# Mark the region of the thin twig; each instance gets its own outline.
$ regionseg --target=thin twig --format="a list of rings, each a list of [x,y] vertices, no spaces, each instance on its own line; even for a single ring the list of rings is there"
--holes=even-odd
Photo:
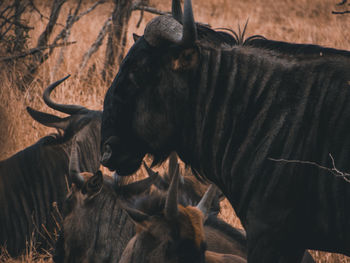
[[[89,8],[85,11],[79,14],[76,19],[78,20],[83,16],[89,13],[94,10],[97,6],[106,2],[106,0],[101,0],[99,1],[94,4]]]
[[[144,16],[144,10],[141,10],[140,15],[140,17],[138,23],[137,22],[136,28],[139,28]]]
[[[80,71],[86,66],[88,61],[91,57],[98,49],[101,46],[104,39],[106,35],[109,30],[108,29],[111,24],[112,17],[109,17],[101,29],[96,39],[88,51],[84,54],[83,59],[79,67]]]
[[[61,31],[55,38],[53,42],[53,43],[57,43],[60,40],[66,38],[68,32],[69,35],[70,29],[74,23],[78,21],[80,18],[89,13],[93,10],[100,4],[104,3],[106,1],[104,0],[100,0],[94,4],[89,8],[85,11],[77,15],[77,13],[80,7],[80,3],[75,10],[75,14],[73,16],[69,16],[67,19],[66,26]],[[49,54],[50,53],[51,54],[53,50],[50,50]],[[78,2],[81,3],[81,2],[82,1]]]
[[[164,15],[171,14],[171,12],[167,12],[159,10],[153,7],[146,6],[140,5],[136,5],[131,9],[134,11],[136,10],[149,12],[150,13],[160,15]]]
[[[27,26],[15,21],[11,21],[11,20],[1,15],[0,14],[0,18],[3,19],[6,23],[10,23],[15,25],[16,26],[23,28],[23,29],[32,30],[35,28],[33,27],[31,27]]]
[[[333,157],[330,153],[329,156],[332,162],[332,168],[329,168],[321,165],[315,162],[309,161],[295,160],[281,159],[269,158],[267,159],[273,161],[278,162],[291,163],[304,164],[311,165],[323,170],[330,172],[332,174],[337,177],[342,177],[345,181],[350,183],[350,173],[346,173],[341,171],[336,168],[335,162]]]
[[[343,5],[347,3],[347,0],[342,0],[341,2],[336,4],[337,5],[339,5],[337,6]]]
[[[59,47],[69,45],[74,44],[77,42],[75,41],[71,42],[70,42],[54,44],[48,46],[40,47],[33,48],[27,51],[17,54],[5,57],[0,57],[0,62],[3,61],[13,60],[16,59],[25,57],[29,55],[32,55],[40,51],[47,49]]]
[[[342,14],[349,14],[350,12],[350,10],[345,10],[347,11],[332,11],[332,14],[337,14],[335,15]]]
[[[50,19],[48,16],[43,15],[40,11],[35,5],[33,1],[34,0],[29,0],[30,5],[32,6],[32,10],[36,11],[39,15],[41,20],[42,18],[43,20],[43,18],[47,20],[51,20]],[[56,23],[56,25],[58,25],[62,27],[64,26],[64,25],[60,23]]]

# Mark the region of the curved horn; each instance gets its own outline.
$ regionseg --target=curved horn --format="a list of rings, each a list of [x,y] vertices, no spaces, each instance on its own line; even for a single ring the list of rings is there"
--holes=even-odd
[[[26,109],[29,114],[33,119],[41,124],[46,126],[64,130],[67,128],[70,122],[70,118],[69,117],[63,118],[57,117],[57,116],[42,112],[35,110],[28,106]]]
[[[157,172],[153,172],[144,162],[143,164],[147,171],[149,176],[145,179],[141,180],[125,185],[119,186],[115,184],[114,188],[116,192],[120,192],[123,194],[137,195],[141,194],[150,188],[153,183],[159,178],[159,176]],[[114,175],[115,179],[118,176],[115,172]]]
[[[53,90],[54,89],[65,80],[71,76],[69,75],[64,78],[53,83],[46,88],[43,95],[43,99],[47,105],[51,108],[56,110],[67,114],[72,115],[84,109],[86,110],[86,108],[82,106],[76,105],[70,105],[60,104],[56,103],[51,100],[50,95]]]
[[[178,188],[179,170],[179,165],[177,164],[176,166],[174,175],[173,175],[171,183],[169,187],[167,196],[165,204],[165,216],[168,220],[172,220],[177,217],[178,213],[178,199],[177,192]]]
[[[212,183],[208,188],[207,190],[200,201],[197,205],[196,207],[203,213],[205,217],[207,217],[209,213],[213,200],[215,197],[217,188],[216,190],[216,187]]]
[[[74,144],[72,146],[70,159],[69,164],[69,174],[73,183],[80,189],[81,189],[85,182],[84,178],[80,173],[77,149],[75,141]]]
[[[173,0],[172,3],[172,16],[180,23],[184,22],[183,21],[183,15],[181,6],[180,1],[181,0]]]

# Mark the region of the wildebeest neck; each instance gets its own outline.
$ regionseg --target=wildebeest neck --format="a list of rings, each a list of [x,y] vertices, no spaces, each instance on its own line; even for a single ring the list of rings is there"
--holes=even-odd
[[[185,143],[178,155],[201,174],[217,184],[231,202],[243,223],[253,210],[255,215],[259,214],[268,221],[279,223],[284,221],[294,223],[297,230],[301,215],[307,211],[306,199],[311,198],[310,189],[314,183],[326,186],[325,191],[332,193],[333,186],[341,187],[346,199],[349,185],[342,180],[313,167],[272,162],[269,158],[281,158],[313,161],[329,167],[331,164],[327,155],[331,152],[336,159],[338,168],[349,171],[350,167],[346,159],[350,154],[350,143],[345,123],[349,122],[350,105],[348,101],[350,96],[349,81],[350,72],[349,59],[341,56],[325,59],[318,57],[304,59],[289,57],[280,57],[271,52],[249,47],[234,47],[231,52],[211,49],[202,49],[201,61],[191,99],[193,124],[188,126]],[[336,238],[332,232],[335,228],[328,224],[326,228],[318,230],[325,236],[332,236],[334,241],[346,240],[350,237]],[[335,196],[334,199],[322,202],[313,200],[331,214],[335,213],[329,211],[339,199]],[[280,207],[283,212],[277,215],[268,211],[268,203],[275,208]],[[318,188],[313,194],[321,199],[322,191]],[[263,212],[257,204],[262,203],[266,204]],[[343,205],[340,211],[348,210]]]

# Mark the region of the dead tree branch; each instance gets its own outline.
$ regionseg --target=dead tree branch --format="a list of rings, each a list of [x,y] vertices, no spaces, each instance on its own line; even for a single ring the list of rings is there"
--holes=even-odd
[[[347,11],[332,11],[332,15],[333,14],[339,15],[338,14],[340,15],[345,14],[349,14],[350,12],[350,10],[345,10]]]
[[[34,11],[39,14],[41,20],[43,19],[50,20],[50,17],[48,17],[42,14],[40,10],[36,7],[33,1],[34,0],[28,0],[31,6],[32,11]],[[56,23],[56,25],[63,26],[64,26],[64,25],[60,23]]]
[[[332,11],[332,14],[338,15],[349,14],[350,12],[350,10],[346,10],[344,11]],[[343,5],[347,4],[347,0],[342,0],[342,1],[336,4],[336,6],[345,6]]]
[[[73,15],[68,15],[65,26],[55,38],[53,42],[54,44],[58,42],[59,40],[67,38],[65,37],[70,34],[70,31],[73,25],[78,21],[85,15],[89,13],[94,10],[97,6],[103,3],[105,3],[105,0],[101,0],[92,5],[92,6],[85,11],[81,13],[78,16],[78,12],[80,8],[81,2],[81,0],[80,0],[77,6]],[[52,50],[50,50],[50,55],[52,52]]]
[[[46,46],[49,38],[57,21],[62,5],[67,1],[65,0],[55,0],[52,6],[50,17],[49,21],[45,29],[38,39],[37,46]]]
[[[71,42],[61,43],[56,44],[48,45],[50,46],[32,48],[32,49],[26,51],[19,54],[17,54],[5,57],[0,57],[0,62],[17,59],[25,57],[29,55],[33,55],[36,53],[46,49],[59,47],[64,46],[71,45],[76,43],[76,41]]]
[[[83,0],[79,0],[79,1],[73,15],[68,15],[65,28],[63,29],[55,39],[53,43],[57,43],[62,38],[63,42],[67,42],[69,38],[73,25],[83,17],[91,12],[99,5],[106,2],[104,1],[106,0],[101,0],[95,3],[89,8],[83,12],[82,11],[79,15],[78,13],[80,9],[82,1]],[[65,48],[62,48],[55,66],[52,72],[52,78],[54,78],[58,70],[64,59]],[[50,53],[53,51],[51,48]]]
[[[112,17],[109,17],[102,27],[96,39],[89,49],[84,55],[81,63],[79,69],[80,71],[84,69],[92,55],[95,53],[102,44],[105,37],[111,24]]]
[[[329,154],[332,164],[333,167],[331,168],[326,167],[319,164],[315,162],[309,161],[295,160],[281,159],[269,158],[267,159],[276,162],[290,163],[303,164],[314,166],[318,168],[326,171],[329,172],[334,175],[334,176],[343,178],[345,181],[350,183],[350,173],[347,173],[343,172],[336,168],[335,161],[332,155],[330,154]]]
[[[129,21],[131,16],[133,4],[131,0],[114,0],[114,9],[112,13],[112,23],[109,30],[105,58],[104,68],[102,72],[102,76],[104,80],[109,81],[113,77],[115,68],[121,61],[124,53],[126,40],[127,39],[126,34]]]
[[[19,23],[21,22],[16,21],[12,21],[4,16],[0,14],[0,19],[3,19],[4,21],[4,23],[11,23],[16,26],[23,28],[23,29],[32,30],[34,29],[34,27],[30,27],[26,25]]]
[[[171,12],[162,11],[157,9],[153,7],[146,6],[141,4],[137,4],[133,6],[133,11],[139,10],[140,11],[145,11],[153,14],[160,15],[164,15],[171,14]]]
[[[335,4],[339,6],[344,5],[347,3],[347,0],[343,0],[341,1],[342,2]]]

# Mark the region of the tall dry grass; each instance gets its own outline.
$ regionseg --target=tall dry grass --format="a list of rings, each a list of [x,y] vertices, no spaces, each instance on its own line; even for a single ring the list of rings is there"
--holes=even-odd
[[[64,62],[53,76],[53,72],[58,58],[59,49],[42,66],[37,77],[24,93],[17,90],[13,83],[15,79],[23,73],[19,64],[8,68],[5,64],[0,64],[0,159],[5,159],[20,150],[32,144],[44,135],[56,131],[45,127],[32,120],[26,112],[26,106],[30,106],[36,109],[57,114],[45,106],[41,98],[43,91],[48,84],[68,74],[74,75],[57,88],[52,97],[57,101],[67,103],[81,104],[92,109],[102,109],[104,95],[110,83],[103,82],[100,73],[103,66],[106,40],[100,49],[89,62],[89,66],[95,65],[95,71],[88,74],[84,72],[79,72],[79,65],[85,52],[94,41],[105,20],[110,14],[113,7],[112,3],[108,2],[97,8],[94,12],[83,18],[74,26],[69,40],[78,42],[66,48]],[[335,4],[339,0],[286,0],[282,1],[264,0],[211,0],[205,1],[193,0],[195,17],[197,21],[210,24],[214,27],[227,27],[236,30],[238,24],[242,27],[249,18],[248,35],[259,34],[271,39],[302,43],[313,43],[336,48],[350,50],[350,40],[349,35],[350,15],[336,16],[331,14],[331,10],[336,9]],[[47,21],[34,12],[26,14],[26,18],[35,29],[31,31],[29,47],[34,46]],[[133,12],[128,31],[128,48],[132,43],[132,33],[142,34],[145,24],[154,15],[146,14],[140,28],[136,28],[136,24],[139,18],[139,12]],[[346,257],[317,252],[312,252],[317,262],[350,262]],[[39,256],[30,249],[27,256],[16,261],[8,258],[3,254],[0,261],[15,262],[44,262],[46,256]],[[225,201],[222,205],[222,218],[236,226],[240,226],[239,220],[235,217],[229,203]],[[59,23],[64,24],[70,8],[74,7],[77,1],[69,0],[62,8]],[[151,4],[162,10],[169,10],[171,0],[151,0]],[[48,16],[50,11],[50,2],[38,1],[34,2],[44,15]],[[93,1],[87,0],[83,5],[82,11],[89,7]],[[58,25],[56,32],[61,29]]]

